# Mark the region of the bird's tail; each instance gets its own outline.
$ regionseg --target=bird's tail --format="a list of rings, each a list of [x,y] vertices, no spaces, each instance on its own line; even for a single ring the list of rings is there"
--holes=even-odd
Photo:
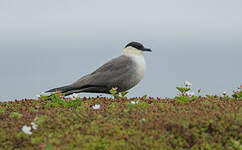
[[[65,86],[51,89],[47,91],[46,92],[46,93],[51,92],[57,92],[57,91],[62,93],[66,93],[64,92],[71,90],[71,86],[67,85],[69,86]]]

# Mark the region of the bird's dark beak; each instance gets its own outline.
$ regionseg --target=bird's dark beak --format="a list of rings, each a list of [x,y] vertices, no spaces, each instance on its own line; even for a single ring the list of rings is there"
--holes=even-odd
[[[148,48],[144,48],[143,51],[152,52],[152,50]]]

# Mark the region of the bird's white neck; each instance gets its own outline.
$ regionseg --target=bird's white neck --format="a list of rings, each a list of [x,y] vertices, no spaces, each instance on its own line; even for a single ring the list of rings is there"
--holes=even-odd
[[[146,70],[146,64],[143,54],[142,56],[142,52],[137,52],[140,50],[132,50],[125,48],[124,51],[124,55],[130,57],[136,65],[136,69],[137,77],[140,81],[143,78],[145,70]]]
[[[124,47],[123,52],[126,56],[127,55],[142,56],[142,54],[143,52],[133,47],[129,46],[125,48]]]

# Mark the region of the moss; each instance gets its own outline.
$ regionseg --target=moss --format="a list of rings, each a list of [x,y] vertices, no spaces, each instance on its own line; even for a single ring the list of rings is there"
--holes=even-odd
[[[23,100],[11,102],[0,102],[0,149],[142,149],[237,149],[241,149],[242,138],[242,106],[242,101],[226,99],[215,97],[206,98],[200,97],[185,103],[181,103],[173,99],[164,99],[148,97],[144,97],[125,99],[112,99],[103,97],[95,98],[78,98],[74,100],[68,99],[63,99],[57,96],[53,96],[51,101],[40,100]],[[22,130],[23,125],[31,126],[31,122],[37,123],[37,130],[31,129],[32,135],[25,135]],[[101,107],[95,110],[91,107],[98,103]],[[133,105],[130,101],[136,101],[140,101]]]

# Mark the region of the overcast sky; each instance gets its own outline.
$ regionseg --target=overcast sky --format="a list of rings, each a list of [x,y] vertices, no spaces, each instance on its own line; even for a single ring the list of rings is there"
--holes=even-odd
[[[97,0],[43,0],[39,1],[29,0],[0,0],[0,100],[30,98],[41,92],[54,87],[71,83],[84,75],[93,71],[103,63],[121,54],[123,48],[128,42],[137,41],[152,49],[152,53],[144,54],[147,61],[147,68],[144,79],[134,88],[130,92],[129,96],[141,96],[145,94],[156,97],[174,97],[177,92],[175,87],[182,85],[185,80],[191,81],[195,90],[202,87],[202,94],[220,94],[224,91],[230,92],[242,83],[241,57],[242,53],[242,0],[236,0],[182,0],[153,0],[145,1],[135,0],[131,1]],[[81,94],[81,96],[90,96],[90,94]]]

